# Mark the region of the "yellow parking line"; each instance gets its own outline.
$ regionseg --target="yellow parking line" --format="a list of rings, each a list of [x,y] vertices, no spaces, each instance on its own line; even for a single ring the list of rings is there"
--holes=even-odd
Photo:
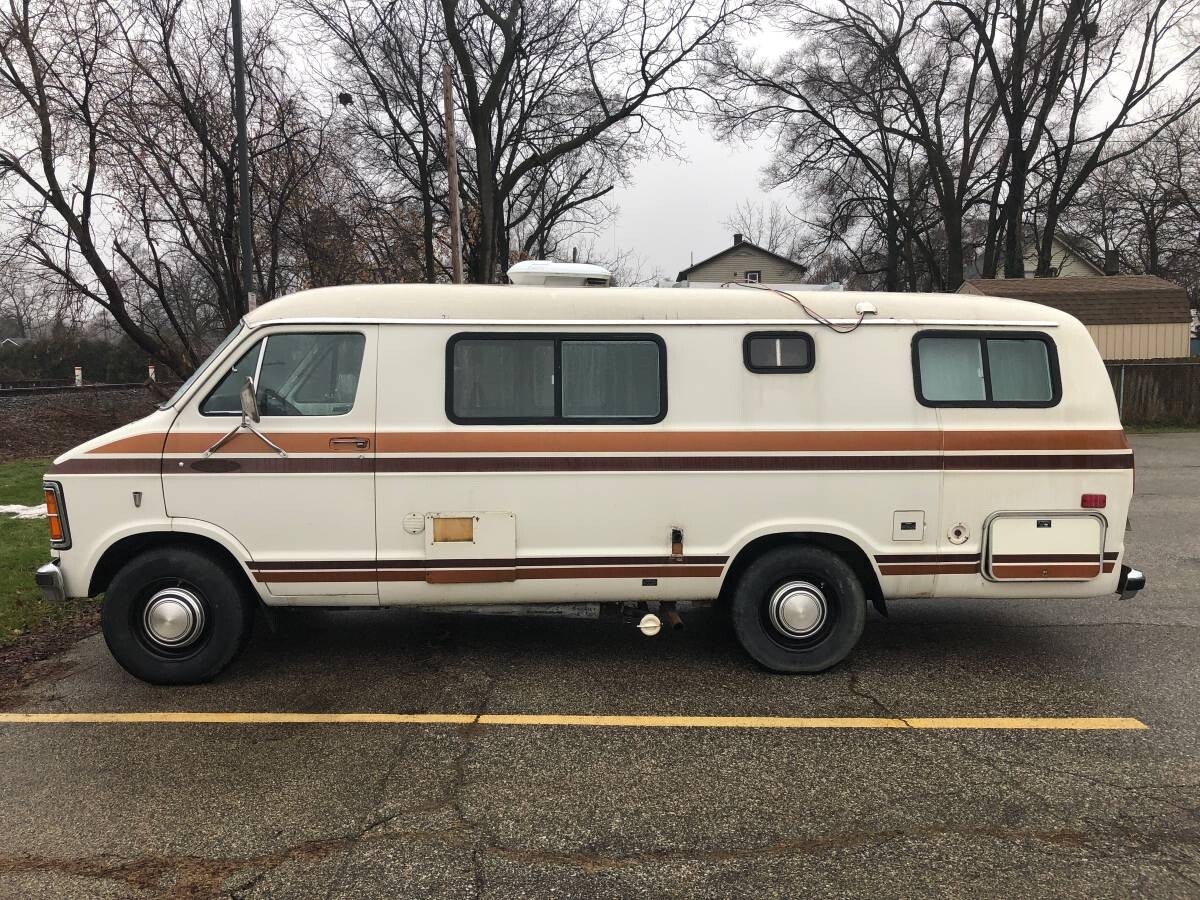
[[[1134,717],[989,717],[975,718],[945,717],[941,718],[906,718],[909,727],[916,729],[1032,729],[1055,730],[1144,730],[1149,727]]]
[[[164,712],[0,713],[0,724],[206,724],[231,725],[282,724],[313,724],[474,725],[556,727],[794,729],[876,729],[1105,730],[1142,730],[1149,727],[1134,717],[812,717],[678,716],[566,715],[542,714],[364,713],[240,712]]]

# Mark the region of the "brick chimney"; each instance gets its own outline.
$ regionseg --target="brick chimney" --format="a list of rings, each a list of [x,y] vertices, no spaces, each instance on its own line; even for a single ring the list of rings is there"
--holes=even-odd
[[[1114,276],[1119,274],[1120,270],[1120,264],[1119,251],[1115,249],[1107,249],[1105,252],[1104,266],[1103,270],[1105,276]]]
[[[743,241],[743,233],[734,233],[733,238],[733,242],[734,246],[740,245]]]

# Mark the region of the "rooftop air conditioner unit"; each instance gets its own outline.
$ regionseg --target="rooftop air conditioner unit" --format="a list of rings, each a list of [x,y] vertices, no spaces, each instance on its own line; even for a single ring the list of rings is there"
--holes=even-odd
[[[527,260],[515,264],[506,272],[509,279],[513,284],[527,286],[566,287],[570,286],[607,287],[612,283],[612,273],[600,266],[591,264],[558,262],[550,260]]]

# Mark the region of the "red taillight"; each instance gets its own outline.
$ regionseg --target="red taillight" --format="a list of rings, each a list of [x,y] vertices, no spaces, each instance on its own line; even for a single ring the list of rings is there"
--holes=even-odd
[[[1081,495],[1081,507],[1085,509],[1102,509],[1106,507],[1106,494],[1086,493]]]

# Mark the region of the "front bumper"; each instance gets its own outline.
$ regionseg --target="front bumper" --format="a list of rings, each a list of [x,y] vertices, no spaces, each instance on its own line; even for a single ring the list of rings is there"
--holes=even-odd
[[[1145,588],[1146,582],[1145,574],[1137,569],[1122,565],[1121,572],[1117,587],[1117,591],[1121,600],[1133,599],[1139,591]]]
[[[66,596],[63,577],[57,561],[52,561],[38,568],[35,577],[35,581],[41,591],[43,599],[48,602],[65,602]]]

